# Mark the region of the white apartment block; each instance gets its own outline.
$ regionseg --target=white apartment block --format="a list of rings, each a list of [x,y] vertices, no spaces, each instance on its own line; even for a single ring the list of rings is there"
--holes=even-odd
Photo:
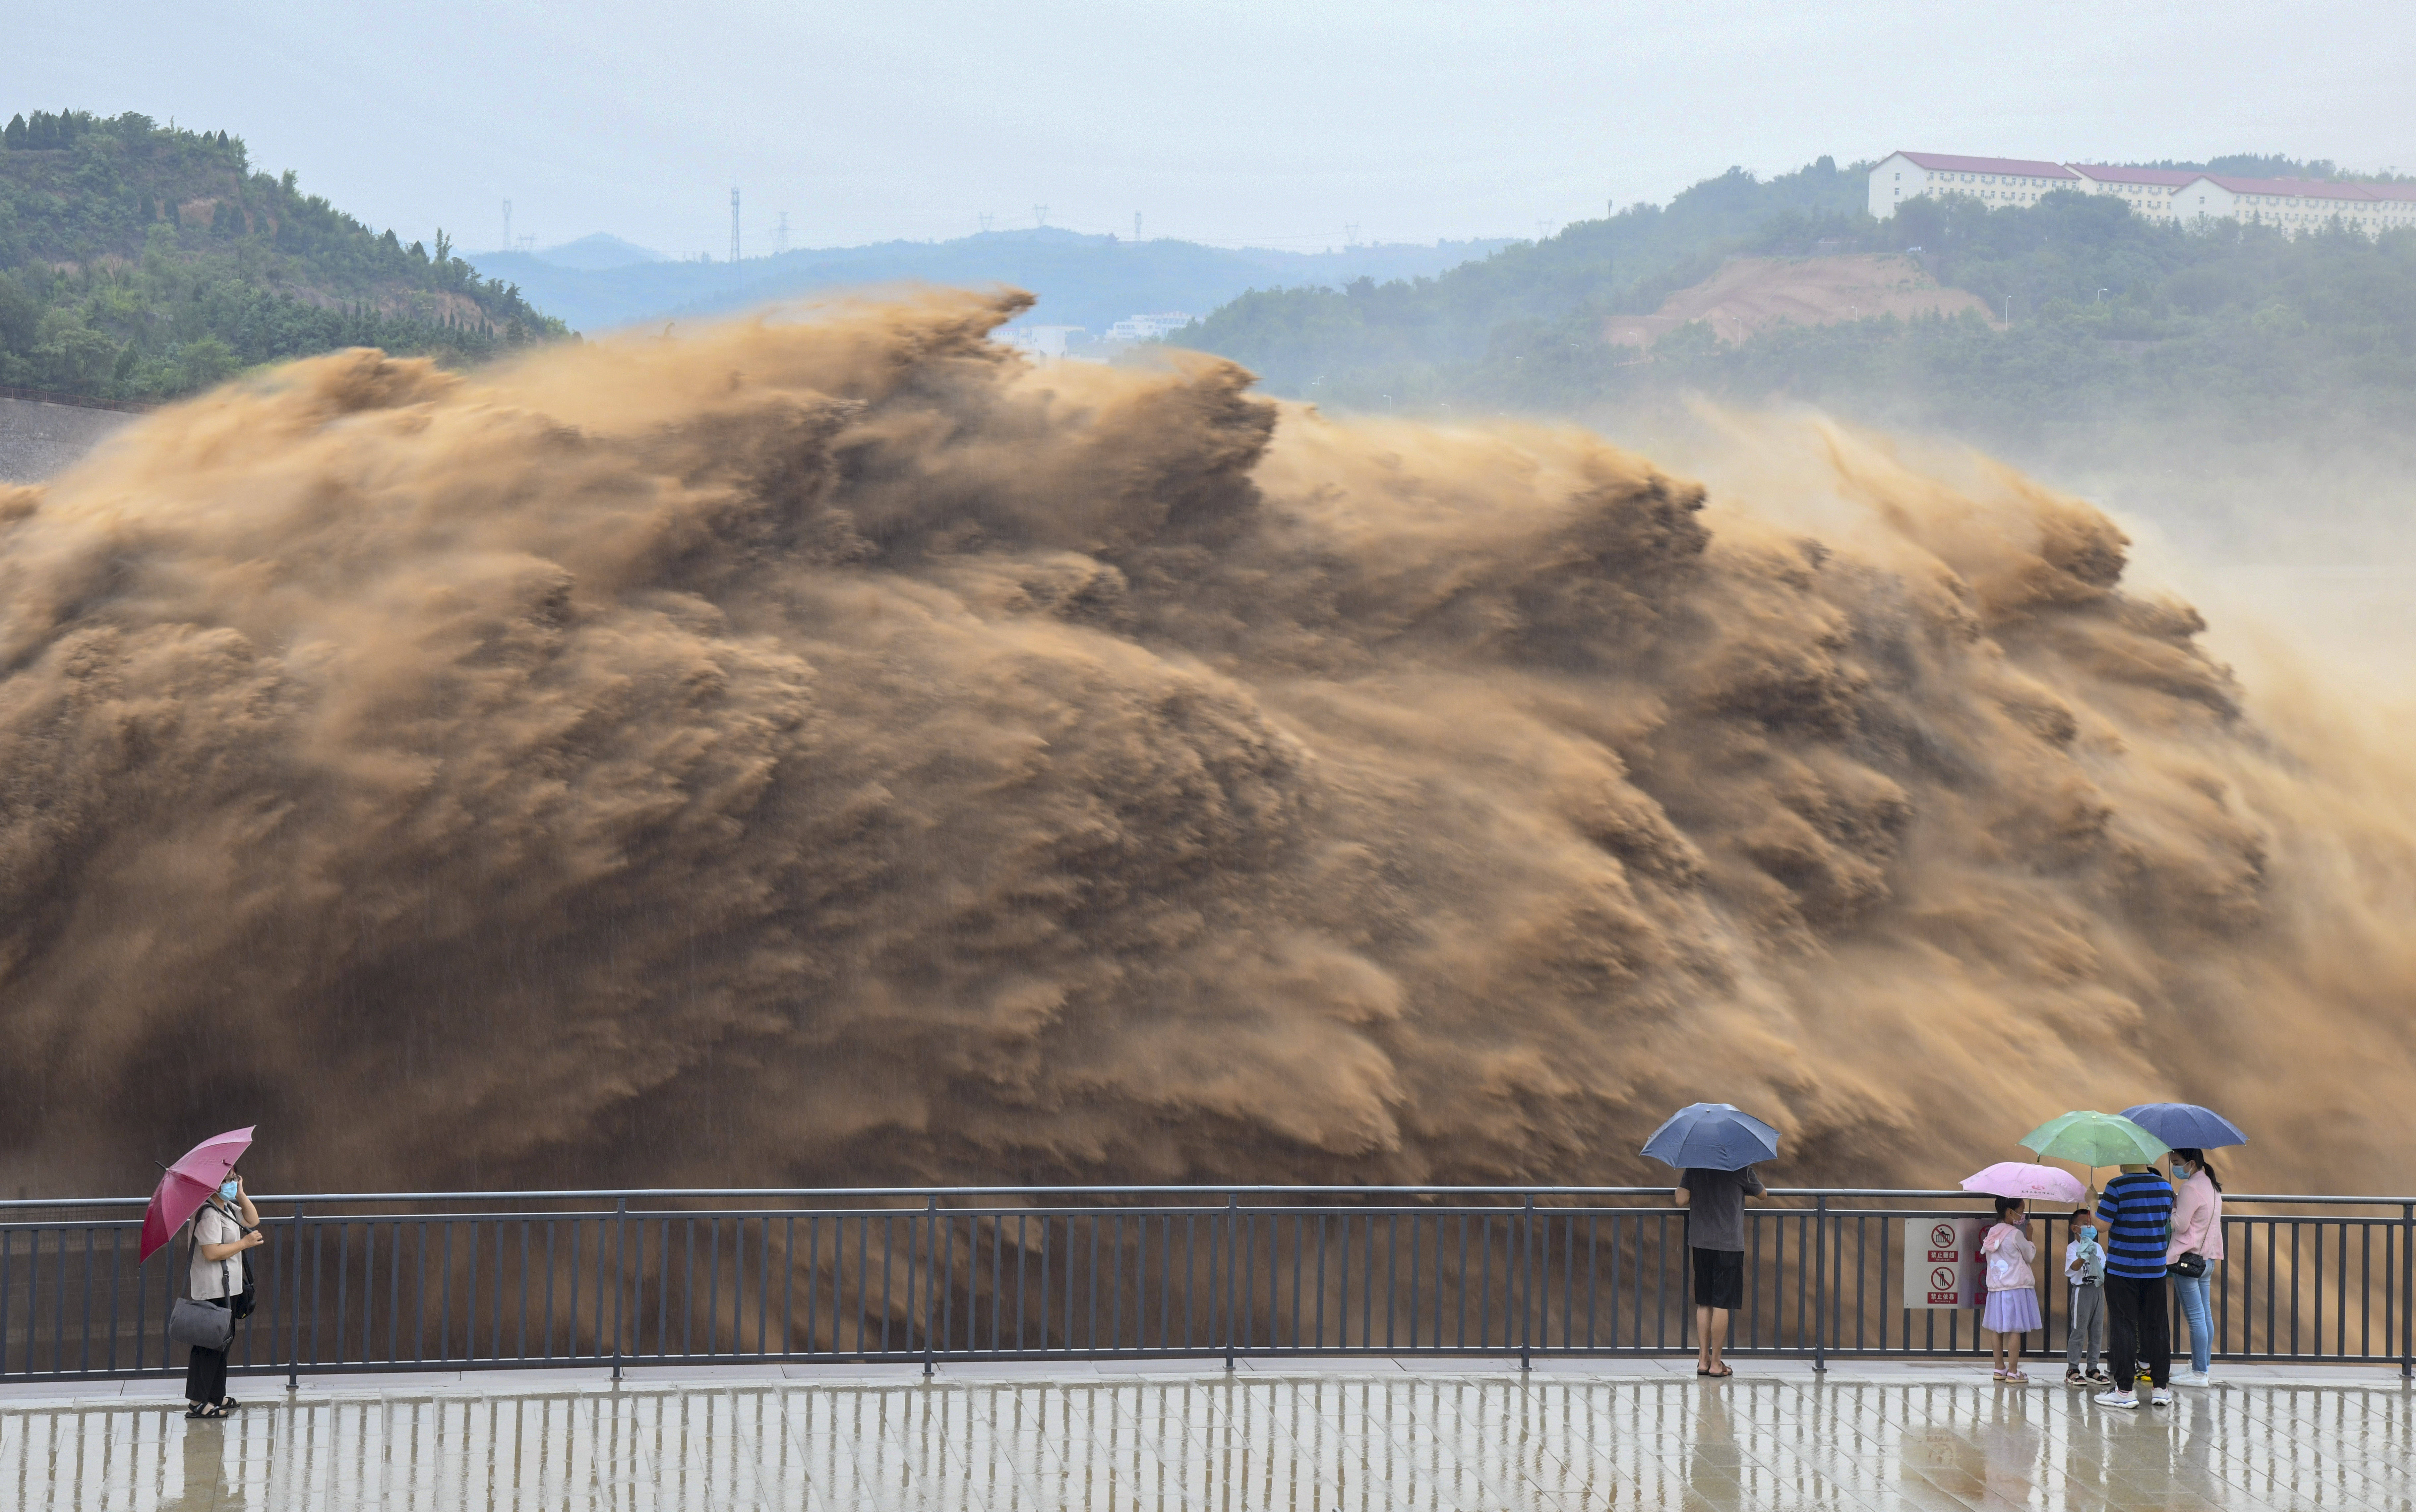
[[[1905,201],[1924,195],[1965,194],[1992,208],[2031,204],[2057,189],[2121,197],[2136,214],[2160,221],[2186,225],[2229,220],[2276,225],[2289,234],[2318,229],[2335,219],[2371,234],[2389,228],[2416,225],[2416,185],[2252,178],[2191,172],[1897,152],[1871,170],[1868,208],[1875,219],[1889,219]]]
[[[2289,179],[2260,179],[2221,175],[2197,175],[2176,192],[2176,210],[2186,220],[2230,219],[2277,225],[2289,234],[2318,229],[2337,218],[2350,227],[2370,233],[2416,225],[2416,183],[2368,184]]]
[[[1133,343],[1152,340],[1179,330],[1194,323],[1195,317],[1185,311],[1162,311],[1132,315],[1110,325],[1102,340],[1111,343]]]
[[[1060,360],[1065,357],[1069,340],[1084,334],[1086,328],[1077,325],[1049,325],[1004,326],[992,332],[991,340],[1019,351],[1029,357],[1041,362]]]
[[[1897,152],[1880,163],[1870,174],[1869,212],[1878,219],[1891,219],[1901,203],[1925,195],[1966,194],[1993,206],[2034,204],[2039,197],[2057,189],[2081,189],[2081,180],[2072,170],[2052,162],[1920,153]]]

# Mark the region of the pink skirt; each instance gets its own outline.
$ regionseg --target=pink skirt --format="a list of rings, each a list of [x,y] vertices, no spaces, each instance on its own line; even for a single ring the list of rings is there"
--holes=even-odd
[[[1989,1293],[1982,1316],[1981,1324],[1986,1330],[2001,1334],[2025,1334],[2040,1330],[2044,1326],[2035,1289],[2024,1288]]]

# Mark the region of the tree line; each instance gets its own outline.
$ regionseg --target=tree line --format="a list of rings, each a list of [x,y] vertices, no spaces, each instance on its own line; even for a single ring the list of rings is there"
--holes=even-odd
[[[108,398],[163,399],[208,386],[245,367],[359,343],[464,364],[569,335],[563,324],[533,309],[515,285],[478,277],[440,229],[433,247],[374,230],[298,187],[295,174],[252,172],[241,137],[159,125],[147,115],[33,111],[0,129],[0,383]]]

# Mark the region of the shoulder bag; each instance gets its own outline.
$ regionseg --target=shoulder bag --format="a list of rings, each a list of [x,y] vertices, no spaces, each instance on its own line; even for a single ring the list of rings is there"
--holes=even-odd
[[[231,1343],[235,1319],[232,1308],[235,1300],[229,1283],[231,1276],[228,1260],[219,1262],[227,1306],[213,1306],[210,1302],[180,1295],[174,1301],[168,1323],[169,1338],[192,1348],[224,1353]],[[185,1276],[189,1278],[191,1261],[198,1245],[198,1216],[189,1240]],[[189,1282],[179,1290],[189,1290]]]

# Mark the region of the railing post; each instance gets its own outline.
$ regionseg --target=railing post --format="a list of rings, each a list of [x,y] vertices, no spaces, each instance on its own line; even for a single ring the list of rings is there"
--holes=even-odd
[[[291,1263],[287,1269],[286,1281],[294,1290],[294,1301],[291,1312],[293,1333],[289,1352],[289,1370],[286,1390],[298,1390],[298,1372],[301,1349],[301,1303],[302,1288],[300,1280],[301,1244],[304,1203],[295,1202],[291,1220]]]
[[[1226,1304],[1224,1368],[1231,1372],[1235,1367],[1235,1342],[1238,1331],[1234,1307],[1235,1292],[1234,1278],[1238,1262],[1238,1194],[1229,1191],[1226,1217],[1227,1235],[1225,1275]]]
[[[615,1284],[613,1312],[613,1359],[612,1378],[616,1383],[622,1380],[625,1346],[624,1300],[627,1286],[626,1264],[626,1237],[627,1199],[626,1194],[617,1198],[615,1215]]]
[[[2404,1382],[2416,1378],[2416,1318],[2411,1318],[2411,1309],[2416,1309],[2416,1201],[2403,1202],[2402,1237],[2402,1284],[2401,1317],[2403,1337],[2402,1354],[2402,1374]]]
[[[1533,1233],[1534,1204],[1533,1192],[1530,1190],[1523,1195],[1518,1287],[1513,1289],[1519,1297],[1519,1359],[1521,1371],[1531,1369],[1532,1316],[1533,1308]]]
[[[923,1292],[923,1304],[920,1326],[924,1342],[922,1375],[929,1380],[934,1373],[934,1353],[930,1325],[933,1309],[932,1294],[938,1283],[936,1277],[928,1278]],[[925,1262],[928,1266],[936,1255],[937,1244],[936,1224],[939,1194],[932,1192],[928,1197],[925,1243]],[[1093,1276],[1093,1286],[1095,1290],[1096,1278]],[[1095,1338],[1091,1342],[1095,1349]]]
[[[1816,1372],[1825,1372],[1825,1323],[1828,1310],[1825,1304],[1826,1257],[1826,1193],[1816,1195],[1813,1239],[1815,1254],[1815,1270],[1813,1334]]]

